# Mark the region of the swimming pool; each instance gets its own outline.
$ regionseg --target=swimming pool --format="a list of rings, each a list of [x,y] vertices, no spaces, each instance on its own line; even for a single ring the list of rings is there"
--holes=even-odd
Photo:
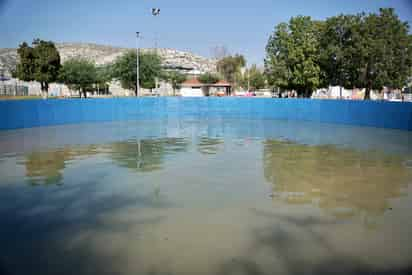
[[[0,244],[0,273],[5,274],[333,274],[407,274],[412,268],[412,220],[410,216],[412,208],[412,133],[407,131],[290,120],[239,118],[215,116],[206,118],[165,116],[135,120],[60,125],[0,131]]]
[[[142,119],[189,119],[266,119],[307,121],[323,123],[330,123],[407,130],[412,131],[412,102],[401,103],[382,101],[323,100],[297,99],[247,98],[226,97],[222,98],[210,97],[196,98],[160,97],[158,98],[119,98],[97,99],[69,99],[47,100],[0,100],[0,130],[4,130],[44,126],[92,122],[120,121]]]

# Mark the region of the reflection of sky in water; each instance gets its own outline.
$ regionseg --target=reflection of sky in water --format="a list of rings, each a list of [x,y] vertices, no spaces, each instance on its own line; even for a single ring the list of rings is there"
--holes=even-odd
[[[408,165],[412,158],[410,133],[400,131],[297,122],[249,120],[186,121],[162,120],[61,126],[0,132],[0,218],[0,242],[4,248],[0,253],[0,274],[87,274],[331,274],[366,274],[384,272],[407,273],[412,265],[412,246],[409,241],[412,225],[409,216],[412,204],[411,188],[412,170]]]

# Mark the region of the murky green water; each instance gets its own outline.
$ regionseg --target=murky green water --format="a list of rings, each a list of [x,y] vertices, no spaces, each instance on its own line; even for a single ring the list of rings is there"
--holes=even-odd
[[[402,131],[297,122],[261,120],[161,120],[60,126],[0,132],[0,274],[324,274],[406,274],[412,270],[412,134]]]

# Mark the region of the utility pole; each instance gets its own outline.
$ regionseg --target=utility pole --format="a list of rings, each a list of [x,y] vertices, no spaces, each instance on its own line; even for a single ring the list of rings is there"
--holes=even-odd
[[[136,32],[136,49],[137,55],[136,60],[137,64],[136,71],[136,78],[137,76],[136,83],[136,93],[137,97],[140,97],[140,93],[139,76],[139,40],[140,32]]]
[[[158,8],[152,8],[152,16],[155,17],[159,16],[160,14],[160,9]],[[155,39],[154,43],[155,41],[155,51],[157,54],[157,34],[156,29],[154,33],[155,33],[154,41]]]
[[[158,54],[157,47],[158,47],[157,44],[158,43],[157,40],[158,39],[157,36],[158,36],[156,30],[154,31],[155,35],[154,39],[155,45],[155,52],[156,56]],[[160,15],[160,9],[158,8],[152,8],[152,13],[153,17],[156,17]],[[155,77],[155,88],[157,95],[159,95],[158,86],[158,79],[159,78]]]
[[[248,94],[250,91],[250,68],[248,69],[247,70],[248,84]]]

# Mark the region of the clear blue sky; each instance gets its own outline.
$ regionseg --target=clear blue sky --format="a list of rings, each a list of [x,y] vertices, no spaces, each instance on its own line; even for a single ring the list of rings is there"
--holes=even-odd
[[[225,45],[231,53],[240,53],[245,55],[250,63],[263,64],[264,50],[269,35],[277,23],[288,20],[291,16],[308,15],[316,19],[321,19],[342,13],[351,13],[376,11],[381,7],[393,7],[403,20],[412,22],[412,0],[291,0],[287,1],[261,0],[250,1],[236,0],[209,0],[203,1],[191,0],[74,0],[0,0],[0,47],[17,47],[20,42],[25,41],[31,42],[35,37],[60,42],[88,42],[118,46],[135,47],[135,31],[139,30],[143,33],[142,47],[153,47],[155,34],[158,33],[158,46],[191,51],[206,56],[210,56],[212,46]],[[161,15],[155,19],[151,14],[151,7],[161,8]]]

